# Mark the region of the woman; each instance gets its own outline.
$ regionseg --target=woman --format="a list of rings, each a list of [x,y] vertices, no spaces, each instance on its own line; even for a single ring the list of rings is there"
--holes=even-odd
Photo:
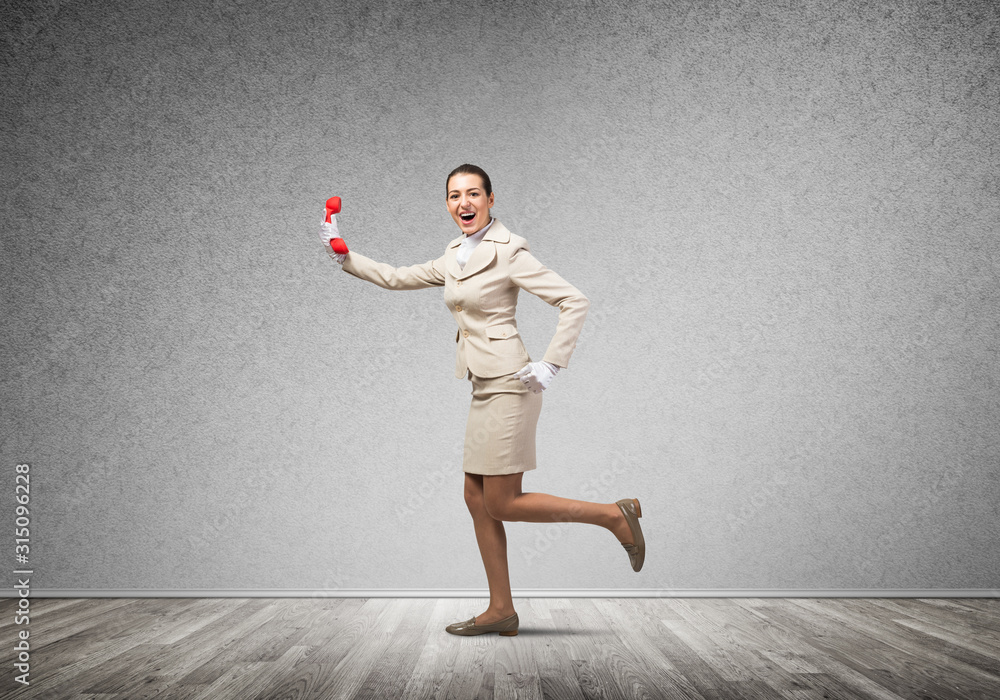
[[[522,473],[535,469],[535,431],[542,400],[542,394],[559,370],[567,366],[590,304],[581,292],[532,257],[526,240],[510,231],[490,214],[495,198],[489,176],[479,167],[465,163],[455,169],[446,179],[446,200],[449,212],[461,232],[440,257],[423,264],[396,268],[353,252],[333,254],[329,240],[339,237],[335,218],[320,229],[325,248],[349,274],[391,290],[409,290],[443,285],[445,302],[458,324],[455,377],[467,377],[472,385],[472,402],[466,427],[463,469],[465,476],[465,500],[470,511],[489,584],[490,606],[474,618],[445,627],[451,634],[468,635],[496,632],[505,636],[517,635],[519,622],[510,591],[504,521],[546,522],[563,521],[591,523],[609,529],[628,552],[633,570],[640,571],[646,550],[638,518],[642,516],[637,498],[605,504],[568,499],[541,493],[521,492]],[[518,334],[514,313],[520,288],[534,294],[560,310],[556,332],[541,362],[532,362]]]

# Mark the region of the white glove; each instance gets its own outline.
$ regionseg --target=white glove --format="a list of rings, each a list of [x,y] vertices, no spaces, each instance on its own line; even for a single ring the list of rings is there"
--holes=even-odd
[[[320,237],[323,243],[324,248],[331,258],[332,258],[342,265],[348,254],[342,254],[334,253],[330,245],[330,241],[335,238],[340,238],[336,221],[336,215],[331,215],[331,220],[328,224],[325,219],[321,226],[320,233]]]
[[[513,375],[518,378],[534,393],[539,393],[547,388],[553,378],[560,368],[552,363],[544,361],[530,363]]]

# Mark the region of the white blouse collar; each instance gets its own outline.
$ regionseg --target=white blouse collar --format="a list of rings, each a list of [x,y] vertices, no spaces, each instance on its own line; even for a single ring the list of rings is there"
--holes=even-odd
[[[485,234],[492,225],[496,218],[491,218],[489,223],[481,229],[475,233],[466,236],[463,241],[463,245],[467,242],[477,242],[483,238]]]

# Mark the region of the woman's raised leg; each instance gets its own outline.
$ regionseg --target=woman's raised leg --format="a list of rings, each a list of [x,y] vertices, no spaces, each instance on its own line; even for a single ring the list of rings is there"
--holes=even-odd
[[[549,494],[533,492],[522,492],[521,485],[523,473],[489,476],[482,477],[485,509],[489,516],[498,521],[551,522],[582,522],[601,526],[611,531],[621,543],[629,543],[632,539],[632,533],[622,511],[615,503],[605,504],[558,497]]]

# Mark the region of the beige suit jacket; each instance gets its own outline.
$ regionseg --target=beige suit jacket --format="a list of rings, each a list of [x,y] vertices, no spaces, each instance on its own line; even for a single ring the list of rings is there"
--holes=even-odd
[[[559,309],[558,325],[543,359],[560,367],[567,367],[586,317],[590,302],[580,291],[557,274],[543,265],[532,255],[524,238],[510,232],[499,220],[495,220],[471,255],[464,268],[459,267],[456,256],[464,234],[451,241],[441,257],[421,264],[398,268],[372,260],[354,251],[348,252],[341,269],[355,276],[391,290],[407,290],[444,286],[444,300],[457,323],[455,377],[466,377],[466,369],[481,377],[493,377],[515,372],[531,361],[517,329],[515,311],[519,290],[524,289]]]

